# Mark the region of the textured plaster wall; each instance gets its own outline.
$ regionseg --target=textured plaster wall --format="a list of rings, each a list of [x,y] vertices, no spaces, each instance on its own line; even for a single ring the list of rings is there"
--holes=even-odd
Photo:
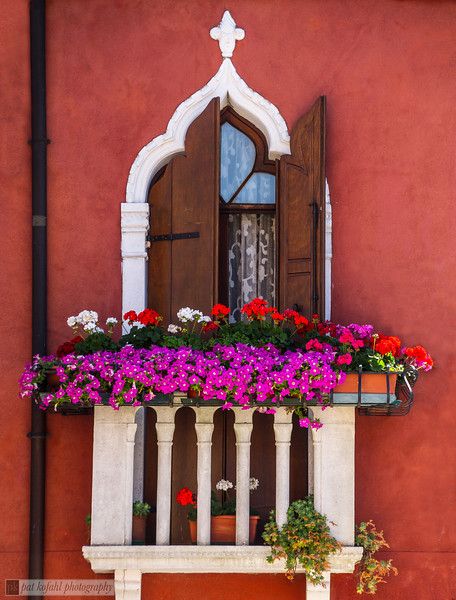
[[[228,7],[247,38],[237,45],[233,63],[248,84],[278,106],[290,127],[321,93],[328,97],[327,163],[334,217],[333,316],[339,320],[373,321],[384,331],[427,346],[435,356],[438,368],[418,384],[414,410],[406,419],[357,418],[356,520],[372,517],[384,529],[400,572],[378,595],[379,600],[449,600],[456,596],[454,507],[456,502],[454,416],[455,247],[456,131],[456,2],[303,0],[169,1],[48,0],[48,96],[49,162],[49,337],[51,350],[67,335],[65,318],[83,308],[96,308],[103,317],[119,313],[121,304],[119,203],[123,201],[129,168],[140,147],[163,131],[176,106],[209,79],[219,67],[218,45],[207,34]],[[0,578],[25,577],[28,521],[28,408],[16,398],[16,378],[30,351],[30,235],[28,4],[25,0],[5,0],[0,21],[1,157],[2,164],[0,360],[2,366],[0,460],[2,480],[0,535]],[[90,510],[91,462],[91,418],[49,417],[47,500],[46,577],[91,577],[79,549],[86,541],[84,517]],[[144,576],[144,598],[193,600],[205,593],[208,600],[248,598],[305,598],[304,585],[300,577],[292,584],[277,576],[211,576]],[[355,597],[351,576],[333,576],[332,599],[345,600]]]

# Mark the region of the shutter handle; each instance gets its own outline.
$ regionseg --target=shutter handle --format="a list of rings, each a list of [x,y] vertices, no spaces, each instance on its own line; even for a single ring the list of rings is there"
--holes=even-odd
[[[292,309],[296,311],[297,312],[301,313],[303,309],[303,306],[296,303],[294,305],[293,303]]]

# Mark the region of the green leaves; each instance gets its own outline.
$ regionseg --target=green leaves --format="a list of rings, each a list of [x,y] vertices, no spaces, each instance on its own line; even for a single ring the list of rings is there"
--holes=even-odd
[[[256,320],[254,321],[244,321],[223,325],[211,340],[211,344],[233,345],[237,343],[245,344],[257,347],[261,347],[268,344],[272,344],[280,348],[284,349],[292,346],[292,333],[290,329],[276,326],[271,322],[267,321]]]
[[[147,348],[154,344],[159,344],[163,337],[163,330],[158,327],[143,327],[133,326],[130,331],[130,332],[122,336],[119,341],[119,346],[122,347],[128,344],[138,349],[141,348]]]
[[[386,577],[392,574],[397,575],[398,571],[392,564],[391,560],[382,560],[380,561],[373,557],[374,553],[383,548],[388,548],[389,546],[385,539],[382,531],[377,531],[376,527],[372,520],[360,523],[357,528],[357,532],[355,540],[357,545],[363,547],[364,550],[363,557],[357,567],[357,571],[358,583],[356,589],[357,593],[375,594],[379,583],[386,583]]]
[[[328,557],[340,549],[340,545],[335,538],[331,536],[327,517],[315,510],[312,495],[305,499],[294,501],[290,506],[287,512],[287,523],[279,530],[273,511],[263,533],[264,542],[271,546],[271,553],[267,558],[268,562],[272,562],[277,559],[285,559],[286,577],[292,580],[299,565],[305,570],[307,579],[315,585],[324,583],[323,573],[329,568]]]
[[[133,501],[133,516],[142,517],[147,517],[151,510],[151,506],[148,503],[139,501],[135,501],[134,503]]]
[[[83,340],[75,344],[75,353],[81,355],[85,355],[94,353],[98,351],[114,351],[118,349],[118,344],[115,343],[110,336],[103,332],[96,332],[90,334]]]

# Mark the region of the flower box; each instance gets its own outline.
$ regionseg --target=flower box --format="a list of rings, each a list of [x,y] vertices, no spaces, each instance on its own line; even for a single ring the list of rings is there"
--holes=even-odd
[[[84,311],[67,321],[77,336],[57,349],[57,354],[44,357],[36,356],[21,376],[21,397],[36,399],[41,409],[56,408],[69,415],[74,406],[88,407],[107,404],[116,409],[120,406],[155,406],[166,405],[221,406],[228,409],[234,406],[269,409],[284,406],[295,408],[302,426],[319,427],[318,418],[312,421],[304,417],[307,406],[344,405],[363,407],[388,407],[388,414],[406,414],[391,411],[403,403],[401,398],[406,396],[407,406],[411,405],[413,395],[404,370],[430,370],[434,362],[423,346],[403,347],[400,338],[375,333],[372,325],[340,325],[320,320],[317,314],[310,321],[293,310],[286,310],[281,314],[259,297],[243,307],[244,321],[232,324],[228,317],[230,310],[222,305],[214,306],[209,317],[189,307],[179,310],[177,316],[182,325],[171,324],[166,330],[160,324],[162,318],[153,309],[146,309],[138,315],[132,310],[123,316],[131,329],[116,342],[112,336],[116,319],[110,316],[106,321],[108,332],[99,327],[96,311]],[[344,372],[358,367],[364,371],[346,376]],[[399,385],[397,373],[401,373]]]
[[[370,405],[383,404],[396,404],[398,400],[395,392],[398,378],[397,373],[349,373],[343,383],[337,385],[332,392],[332,404],[366,404]]]

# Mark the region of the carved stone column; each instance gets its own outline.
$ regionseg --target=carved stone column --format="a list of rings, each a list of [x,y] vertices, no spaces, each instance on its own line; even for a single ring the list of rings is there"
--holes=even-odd
[[[157,461],[157,491],[156,514],[156,545],[168,545],[170,541],[171,497],[172,463],[172,452],[173,438],[175,426],[175,414],[178,408],[162,406],[164,407],[155,407],[157,415],[156,429],[157,433],[158,456]]]
[[[283,409],[278,409],[274,416],[274,428],[276,452],[276,522],[280,528],[287,521],[287,512],[290,502],[290,449],[292,429],[292,412],[287,412]]]
[[[137,409],[133,407],[122,407],[117,411],[107,406],[96,406],[94,410],[93,470],[92,485],[91,538],[91,545],[131,545],[132,527],[133,480],[134,441],[136,429],[135,416]]]
[[[249,541],[250,496],[249,482],[250,476],[250,442],[253,425],[252,419],[253,415],[253,410],[243,410],[240,408],[234,408],[235,422],[234,427],[236,439],[236,545],[248,545]]]
[[[197,437],[197,446],[198,450],[197,459],[197,486],[198,508],[197,531],[197,545],[209,545],[211,540],[211,456],[212,436],[214,428],[213,417],[216,408],[208,407],[194,408],[196,415],[196,421],[195,426]]]

